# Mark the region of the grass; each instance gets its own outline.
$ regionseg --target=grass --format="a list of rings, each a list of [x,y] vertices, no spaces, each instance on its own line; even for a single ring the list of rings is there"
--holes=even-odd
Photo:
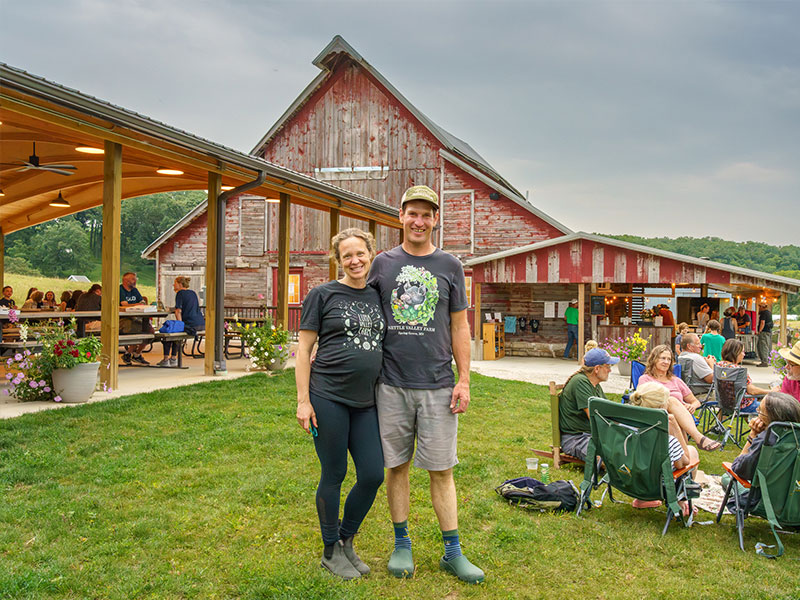
[[[774,562],[755,556],[753,543],[772,539],[765,521],[748,520],[745,537],[748,554],[740,553],[731,516],[718,526],[696,526],[688,531],[674,524],[665,537],[659,536],[664,512],[607,503],[583,516],[531,513],[506,505],[492,489],[505,479],[525,474],[525,458],[533,447],[546,447],[549,428],[547,395],[544,387],[473,375],[473,398],[469,413],[461,419],[456,480],[459,491],[460,529],[465,552],[488,573],[482,586],[466,586],[438,570],[441,541],[429,498],[426,473],[413,468],[410,526],[418,572],[413,580],[395,580],[385,570],[393,534],[382,489],[356,540],[357,549],[374,571],[365,581],[339,582],[319,568],[320,543],[313,496],[320,471],[311,440],[295,423],[293,372],[270,378],[260,373],[234,381],[212,382],[0,421],[0,598],[242,598],[420,598],[641,598],[646,597],[797,598],[799,536],[785,536],[786,556]],[[735,449],[701,455],[701,469],[720,474],[720,461],[733,459]],[[577,469],[553,470],[553,478],[582,479]],[[345,486],[353,482],[352,467]]]
[[[62,292],[66,290],[72,291],[76,289],[87,290],[94,283],[102,283],[99,278],[89,283],[85,283],[70,281],[66,279],[52,278],[40,276],[21,275],[12,273],[4,273],[4,285],[11,285],[14,289],[14,293],[13,297],[19,307],[25,300],[25,295],[30,287],[34,287],[45,292],[52,291],[55,293],[56,299],[59,299]],[[136,285],[142,295],[147,297],[152,303],[156,298],[155,285]]]

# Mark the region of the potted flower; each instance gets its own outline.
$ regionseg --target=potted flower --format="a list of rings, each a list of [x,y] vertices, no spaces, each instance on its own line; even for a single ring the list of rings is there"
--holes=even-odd
[[[641,329],[638,329],[631,337],[607,339],[599,346],[604,349],[612,356],[620,358],[618,365],[619,373],[624,376],[630,376],[631,361],[642,361],[647,350],[651,336],[641,337]]]
[[[251,368],[274,371],[281,370],[285,367],[289,357],[289,332],[282,328],[276,328],[267,316],[263,324],[248,323],[243,325],[236,321],[231,328],[238,332],[246,349],[245,353],[251,361]]]
[[[36,362],[44,369],[50,369],[52,374],[52,387],[54,392],[63,402],[74,403],[82,403],[88,401],[96,387],[102,345],[100,339],[94,335],[81,338],[75,337],[75,323],[74,318],[68,327],[56,327],[42,335],[42,351]]]
[[[646,308],[641,311],[640,316],[642,321],[648,322],[652,322],[654,319],[654,312],[652,309]]]

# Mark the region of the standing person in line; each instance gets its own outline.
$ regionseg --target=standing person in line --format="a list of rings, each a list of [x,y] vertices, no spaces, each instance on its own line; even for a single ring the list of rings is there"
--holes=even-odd
[[[697,323],[698,331],[701,335],[706,332],[706,327],[710,319],[710,315],[709,314],[710,308],[707,303],[703,303],[700,308],[696,315],[697,319]]]
[[[316,495],[316,503],[324,547],[321,565],[344,580],[357,579],[371,570],[353,550],[353,538],[370,508],[384,477],[382,452],[375,401],[375,387],[382,363],[382,344],[386,325],[377,291],[366,283],[375,250],[373,235],[351,227],[334,236],[331,243],[331,255],[342,266],[343,278],[320,285],[311,290],[304,301],[300,325],[299,346],[296,357],[297,419],[301,427],[312,435],[321,466],[321,476]],[[346,475],[348,449],[356,467],[356,483],[348,494],[341,523],[339,517],[341,485]],[[310,354],[318,339],[319,345],[313,365]]]
[[[741,334],[750,334],[752,329],[752,325],[751,318],[744,304],[740,305],[735,317],[737,324],[737,332]]]
[[[572,299],[569,304],[564,316],[567,327],[567,344],[562,358],[568,360],[570,359],[570,355],[573,344],[577,344],[578,340],[578,330],[579,316],[577,307],[578,301],[577,299]]]
[[[198,330],[205,328],[205,320],[199,308],[199,301],[196,293],[189,289],[191,279],[185,275],[174,278],[173,289],[176,293],[175,300],[175,319],[184,322],[184,333],[194,336]],[[163,341],[164,354],[163,359],[156,365],[160,367],[178,367],[178,354],[182,345],[177,341]]]
[[[458,259],[433,245],[431,238],[439,219],[439,198],[428,186],[412,186],[402,196],[399,216],[404,235],[402,244],[376,257],[368,280],[380,295],[388,326],[384,347],[384,359],[377,392],[378,413],[387,477],[387,495],[394,528],[394,549],[387,568],[394,577],[411,577],[415,569],[408,530],[409,500],[409,473],[412,456],[415,466],[428,470],[432,503],[439,521],[445,552],[439,567],[469,584],[484,581],[484,573],[462,554],[458,530],[458,504],[452,468],[457,464],[457,440],[458,414],[466,412],[470,399],[470,330],[467,318],[467,301],[463,268]],[[454,357],[458,374],[456,384],[451,364]]]
[[[773,321],[771,312],[766,301],[761,301],[760,306],[760,310],[758,314],[758,328],[757,347],[760,363],[758,366],[763,367],[769,366],[770,355],[772,348],[772,337]]]
[[[736,338],[736,323],[734,317],[736,311],[733,307],[729,307],[723,312],[722,330],[721,335],[727,340]]]
[[[722,348],[726,341],[724,337],[720,333],[721,326],[718,320],[710,320],[708,323],[707,332],[702,335],[700,339],[703,346],[703,356],[707,356],[712,355],[717,361],[722,360]]]

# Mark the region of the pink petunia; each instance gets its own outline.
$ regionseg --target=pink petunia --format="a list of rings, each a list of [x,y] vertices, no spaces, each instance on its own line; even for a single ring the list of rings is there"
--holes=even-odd
[[[61,402],[62,400],[61,396],[60,395],[56,395],[53,400],[55,401],[53,402]]]
[[[9,380],[13,378],[13,374],[11,373],[7,373],[6,375],[6,379]]]
[[[35,389],[36,388],[40,385],[35,381],[30,381],[29,384],[30,387]]]
[[[45,393],[49,393],[51,390],[52,389],[48,386],[45,386],[43,389],[43,390]]]
[[[19,362],[23,360],[23,358],[22,354],[18,353],[14,355],[14,360],[18,362]]]

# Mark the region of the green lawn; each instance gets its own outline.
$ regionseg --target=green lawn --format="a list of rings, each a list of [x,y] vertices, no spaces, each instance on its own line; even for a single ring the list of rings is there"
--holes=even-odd
[[[546,447],[548,427],[547,398],[544,387],[474,375],[471,411],[462,419],[456,480],[459,489],[460,529],[465,552],[488,573],[482,586],[467,586],[438,570],[441,542],[427,489],[427,474],[413,470],[411,531],[418,571],[413,580],[395,580],[385,570],[393,534],[382,489],[355,545],[374,572],[364,580],[350,583],[338,582],[319,567],[320,544],[313,498],[319,471],[311,440],[295,423],[293,372],[272,378],[259,374],[232,381],[214,382],[26,416],[0,423],[0,598],[244,598],[616,598],[796,598],[800,588],[798,536],[785,536],[786,555],[774,562],[754,555],[754,542],[772,540],[765,522],[752,519],[746,530],[747,555],[739,551],[731,516],[719,526],[698,526],[686,531],[675,523],[665,537],[659,536],[664,512],[607,503],[583,516],[530,513],[504,504],[492,489],[505,479],[525,474],[525,459],[531,447]],[[701,469],[719,474],[721,461],[733,459],[735,449],[701,455]],[[555,478],[581,479],[578,470],[553,471]]]
[[[25,295],[30,287],[34,287],[45,292],[53,291],[57,299],[60,299],[61,293],[66,290],[72,291],[76,289],[87,290],[94,283],[101,283],[99,272],[94,274],[94,278],[91,283],[83,283],[56,278],[8,273],[4,273],[4,285],[11,285],[14,290],[13,298],[19,307],[25,300]],[[140,279],[137,287],[142,295],[147,297],[152,303],[156,298],[155,287],[152,275],[147,282]]]

